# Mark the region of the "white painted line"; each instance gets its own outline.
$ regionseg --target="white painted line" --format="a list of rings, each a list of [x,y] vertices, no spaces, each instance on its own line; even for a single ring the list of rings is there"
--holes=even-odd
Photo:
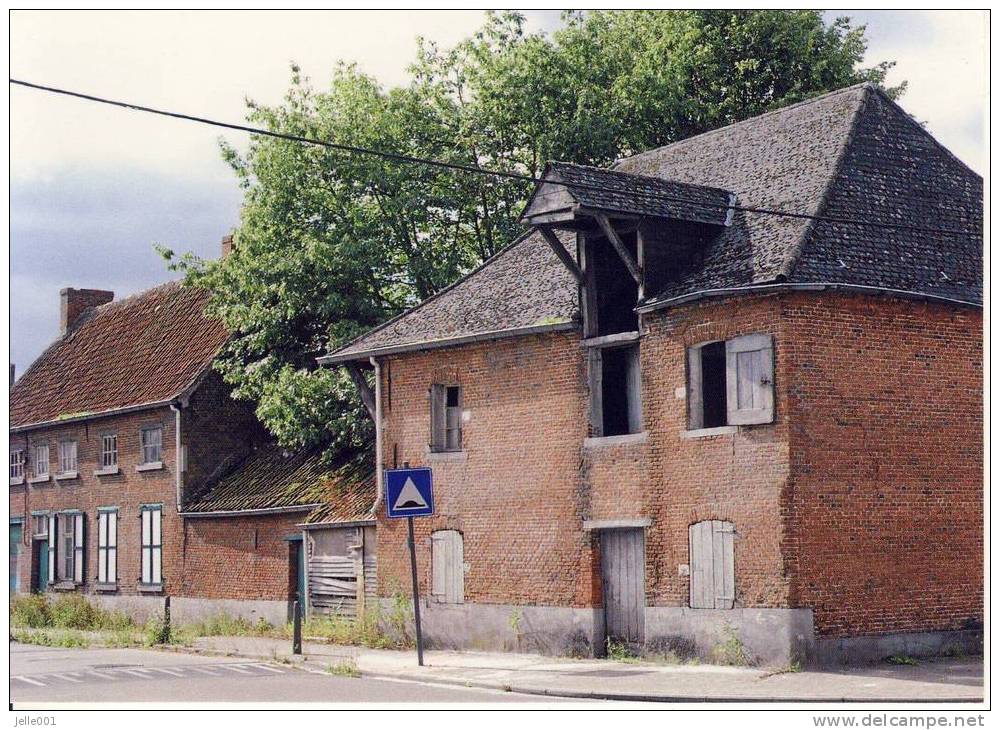
[[[246,674],[254,674],[240,666],[229,664],[224,664],[222,665],[217,665],[223,668],[232,670],[239,673]]]
[[[74,678],[65,674],[52,674],[52,676],[72,682],[77,683],[82,683],[82,680]]]
[[[179,677],[184,677],[185,675],[181,672],[166,668],[159,667],[155,667],[151,670],[164,673]]]
[[[283,670],[278,669],[267,665],[261,664],[255,664],[253,665],[249,665],[255,668],[264,670],[276,673],[284,673]]]
[[[89,673],[107,680],[112,680],[116,679],[112,676],[92,669],[87,671]]]
[[[148,678],[149,674],[148,670],[134,669],[121,669],[116,671],[118,671],[134,675],[143,678]]]
[[[10,678],[13,680],[17,680],[38,686],[46,686],[45,683],[27,677],[19,676],[14,676]]]
[[[205,674],[208,674],[212,676],[218,676],[217,673],[209,669],[204,668],[200,667],[188,667],[188,669]]]

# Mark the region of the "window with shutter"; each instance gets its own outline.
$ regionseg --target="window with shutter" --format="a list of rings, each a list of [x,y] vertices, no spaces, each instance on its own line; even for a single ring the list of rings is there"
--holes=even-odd
[[[143,506],[141,510],[141,567],[140,582],[147,585],[159,585],[162,581],[162,571],[161,510],[160,506]]]
[[[689,526],[690,596],[690,608],[732,609],[735,601],[734,533],[733,523],[719,520],[707,520]]]
[[[708,342],[689,347],[687,351],[687,375],[688,429],[705,429],[729,426],[772,423],[774,419],[774,384],[773,343],[770,335],[755,334],[735,338],[728,341]]]
[[[98,514],[98,583],[117,583],[117,521],[118,513],[117,509],[101,509]]]
[[[433,384],[431,388],[431,439],[430,446],[431,450],[436,452],[453,451],[460,451],[462,447],[461,400],[461,386],[448,386],[441,384]]]
[[[77,583],[83,583],[84,577],[85,555],[85,540],[84,515],[81,513],[74,515],[73,546],[73,580]]]
[[[462,533],[452,530],[443,530],[432,533],[432,595],[438,602],[455,604],[464,603],[464,546]]]

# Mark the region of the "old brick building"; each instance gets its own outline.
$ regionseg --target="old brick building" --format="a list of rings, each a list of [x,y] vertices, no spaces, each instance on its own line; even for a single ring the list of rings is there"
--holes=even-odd
[[[302,524],[316,509],[340,505],[346,492],[371,506],[373,491],[370,477],[319,464],[319,454],[290,455],[271,445],[250,404],[235,400],[210,365],[229,336],[220,322],[203,314],[207,292],[172,282],[116,302],[107,291],[64,289],[61,294],[62,334],[13,385],[10,408],[10,481],[11,591],[79,591],[100,602],[142,618],[161,609],[164,596],[171,596],[173,614],[179,621],[222,612],[284,622],[292,599],[301,597],[305,583]]]
[[[564,653],[600,653],[607,639],[685,654],[740,648],[756,661],[822,660],[927,653],[976,643],[983,616],[982,181],[879,90],[866,85],[852,87],[620,161],[609,171],[552,162],[523,214],[529,232],[477,270],[412,310],[320,360],[351,368],[361,389],[360,370],[374,368],[376,388],[367,395],[376,419],[378,466],[427,465],[433,468],[436,515],[416,521],[425,632],[433,644]],[[378,510],[379,594],[385,597],[408,580],[405,530]],[[804,212],[806,217],[768,215],[752,209]]]

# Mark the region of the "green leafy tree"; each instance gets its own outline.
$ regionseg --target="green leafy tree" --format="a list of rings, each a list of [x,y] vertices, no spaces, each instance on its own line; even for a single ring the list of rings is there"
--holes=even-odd
[[[293,66],[290,89],[279,106],[249,105],[247,121],[274,131],[473,166],[538,176],[548,158],[599,165],[860,81],[883,84],[891,63],[861,68],[866,45],[864,30],[841,18],[827,25],[818,11],[568,11],[554,34],[527,33],[523,16],[515,12],[491,13],[475,35],[447,50],[421,39],[408,86],[387,90],[351,65],[337,65],[328,88],[317,92]],[[407,164],[268,137],[254,137],[245,155],[223,142],[223,155],[240,180],[245,196],[233,254],[220,262],[162,252],[193,283],[212,290],[210,313],[223,318],[234,335],[215,365],[238,397],[256,400],[260,417],[280,442],[293,447],[325,443],[357,446],[369,439],[371,426],[348,379],[339,371],[316,368],[315,357],[434,293],[508,244],[521,231],[515,221],[531,188],[523,182]],[[886,90],[897,96],[903,86]]]

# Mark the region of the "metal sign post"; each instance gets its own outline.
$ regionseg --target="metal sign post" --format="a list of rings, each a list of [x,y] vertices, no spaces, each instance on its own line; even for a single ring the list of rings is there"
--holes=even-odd
[[[408,528],[408,543],[410,559],[418,665],[423,667],[423,644],[419,600],[419,585],[417,569],[413,518],[417,516],[428,516],[434,514],[431,468],[410,468],[406,463],[403,469],[385,470],[385,488],[387,517],[391,519],[407,518]]]
[[[413,518],[412,516],[407,518],[408,528],[408,542],[410,554],[412,585],[414,604],[415,631],[416,639],[418,666],[423,666],[423,647],[419,601],[419,592],[415,550],[415,544]]]

